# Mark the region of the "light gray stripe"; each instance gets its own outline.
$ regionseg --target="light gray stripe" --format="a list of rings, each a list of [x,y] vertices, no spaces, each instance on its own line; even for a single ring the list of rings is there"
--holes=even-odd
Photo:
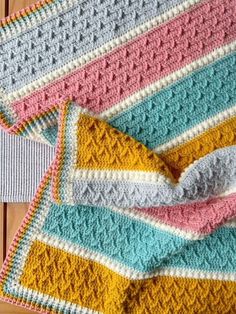
[[[52,161],[54,156],[54,149],[45,145],[7,134],[0,130],[0,202],[27,202],[31,201],[44,173]]]
[[[172,205],[182,203],[189,201],[196,201],[206,199],[211,196],[218,195],[224,192],[236,182],[236,146],[232,146],[223,149],[219,149],[203,158],[188,170],[176,186],[170,183],[156,184],[139,183],[124,181],[117,182],[113,181],[92,181],[78,180],[73,183],[73,199],[74,203],[86,205],[92,205],[96,203],[97,206],[120,207],[148,207],[164,205]]]
[[[7,41],[0,46],[1,50],[0,57],[0,78],[1,86],[8,93],[18,89],[47,73],[86,53],[95,49],[114,38],[118,37],[133,28],[155,17],[160,15],[174,6],[185,1],[183,0],[137,0],[133,1],[121,0],[92,0],[90,1],[81,1],[71,9],[52,18],[38,26],[24,32],[15,38]]]

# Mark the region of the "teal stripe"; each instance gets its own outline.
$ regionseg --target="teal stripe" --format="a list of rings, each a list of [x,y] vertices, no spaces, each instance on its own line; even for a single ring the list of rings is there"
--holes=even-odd
[[[144,272],[154,271],[165,258],[179,250],[188,242],[188,240],[178,237],[135,219],[131,219],[126,216],[105,208],[92,207],[86,206],[58,206],[52,203],[42,231],[52,236],[58,237],[62,239],[78,245],[82,247],[104,255],[133,269]]]
[[[181,254],[174,255],[171,260],[163,264],[163,266],[178,268],[201,270],[205,271],[226,272],[236,272],[236,228],[224,228],[219,229],[215,232],[203,240],[197,241],[186,247]]]
[[[58,125],[54,125],[56,126],[52,126],[48,127],[45,129],[41,131],[41,135],[53,146],[55,146],[56,145],[58,129]]]
[[[110,120],[110,124],[121,131],[133,137],[151,149],[157,146],[165,143],[176,137],[187,130],[236,104],[236,53],[234,53],[194,73],[163,90],[147,98],[133,107]]]
[[[58,130],[58,125],[53,126],[46,128],[48,129],[43,130],[41,134],[42,134],[44,138],[48,141],[48,143],[54,146],[56,145],[57,136]]]
[[[171,140],[200,123],[233,106],[236,104],[236,52],[207,67],[197,71],[165,89],[147,98],[143,101],[108,121],[112,126],[125,133],[131,136],[145,145],[150,149],[152,149]],[[53,129],[44,131],[46,137],[49,138],[52,144],[56,143],[57,126]]]
[[[48,234],[62,239],[78,245],[84,248],[97,252],[133,269],[144,272],[156,271],[158,266],[165,267],[178,268],[207,271],[231,272],[235,271],[236,259],[236,228],[221,228],[203,240],[195,241],[190,241],[177,237],[170,233],[165,232],[140,221],[128,218],[128,217],[105,208],[82,206],[58,206],[54,204],[50,206],[50,210],[42,231]]]

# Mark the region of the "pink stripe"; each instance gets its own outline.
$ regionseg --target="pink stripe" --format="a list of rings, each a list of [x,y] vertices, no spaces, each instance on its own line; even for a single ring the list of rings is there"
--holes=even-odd
[[[13,106],[20,118],[31,116],[36,113],[41,109],[46,109],[57,103],[62,96],[67,97],[73,97],[81,106],[86,107],[97,113],[102,112],[133,93],[147,86],[153,82],[173,72],[216,48],[229,42],[236,38],[236,16],[235,12],[236,4],[236,0],[210,0],[194,7],[191,10],[139,37],[125,45],[102,57],[60,79],[25,98],[14,103]]]
[[[190,231],[195,232],[202,234],[208,234],[214,231],[218,227],[224,223],[231,218],[236,217],[236,193],[231,195],[223,198],[218,198],[199,203],[187,204],[175,206],[151,208],[140,208],[135,210],[142,213],[146,216],[156,220],[181,229],[186,231]]]

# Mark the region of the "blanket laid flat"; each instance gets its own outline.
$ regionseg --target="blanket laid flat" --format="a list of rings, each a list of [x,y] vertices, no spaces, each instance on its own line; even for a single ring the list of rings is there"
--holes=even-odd
[[[140,314],[152,313],[188,314],[192,313],[215,314],[236,313],[236,101],[236,0],[65,0],[43,1],[3,20],[0,29],[1,54],[0,83],[1,87],[0,108],[0,122],[6,132],[49,144],[55,147],[55,155],[32,200],[27,214],[14,239],[0,273],[0,296],[2,300],[42,313],[75,313]]]

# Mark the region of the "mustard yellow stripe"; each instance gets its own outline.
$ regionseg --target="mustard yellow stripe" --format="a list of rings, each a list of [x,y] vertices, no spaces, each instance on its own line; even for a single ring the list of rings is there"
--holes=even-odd
[[[96,118],[81,113],[78,123],[78,144],[77,167],[79,169],[114,170],[126,170],[154,172],[158,172],[172,179],[174,178],[165,163],[158,157],[158,155],[148,149],[142,144],[138,142],[131,137],[119,131],[112,127],[107,123]]]
[[[158,156],[150,151],[143,145],[126,135],[109,126],[106,122],[97,119],[86,115],[81,115],[79,120],[78,131],[79,147],[77,159],[77,169],[116,170],[129,170],[159,172],[169,177],[178,179],[181,173],[191,164],[196,160],[209,154],[217,149],[236,144],[236,119],[235,117],[225,121],[217,126],[208,130],[192,140],[166,152]]]
[[[208,130],[192,140],[185,143],[160,155],[160,157],[168,166],[175,178],[178,178],[183,171],[191,164],[196,160],[209,154],[217,149],[229,146],[236,144],[236,116],[222,123],[215,127]]]
[[[199,313],[209,314],[216,313],[236,313],[236,283],[213,280],[201,280],[185,278],[167,277],[157,277],[149,279],[135,281],[127,279],[99,264],[65,252],[35,240],[30,250],[20,281],[23,286],[75,304],[105,313],[113,314],[126,313],[132,314],[157,313],[163,314],[168,313],[182,314]]]

